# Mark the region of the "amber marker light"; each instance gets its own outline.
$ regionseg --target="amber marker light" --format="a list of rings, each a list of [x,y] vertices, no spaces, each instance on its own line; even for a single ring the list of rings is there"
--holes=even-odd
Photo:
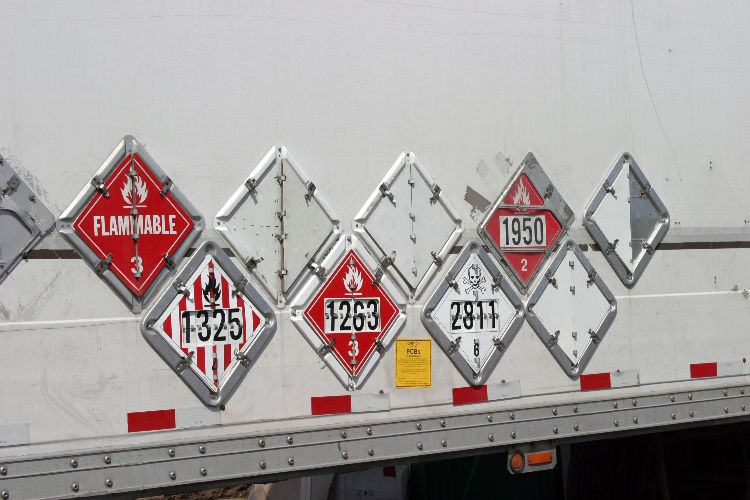
[[[523,455],[520,451],[516,451],[511,455],[510,466],[512,471],[516,473],[521,471],[523,469],[525,460]]]
[[[552,451],[545,451],[541,452],[536,452],[528,454],[527,459],[529,466],[546,465],[551,464],[553,460],[553,455]]]

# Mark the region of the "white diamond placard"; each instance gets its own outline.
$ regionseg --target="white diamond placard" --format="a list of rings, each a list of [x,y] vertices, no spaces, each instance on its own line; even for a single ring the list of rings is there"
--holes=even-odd
[[[400,286],[407,296],[413,300],[419,296],[451,250],[463,231],[459,216],[446,199],[441,189],[412,152],[403,152],[398,158],[356,216],[354,222],[354,230],[367,248]]]
[[[670,222],[669,212],[630,153],[622,153],[616,160],[607,177],[597,191],[584,212],[584,225],[624,285],[631,289],[637,283],[669,228]]]
[[[339,221],[315,184],[293,159],[284,146],[272,148],[252,171],[249,176],[224,205],[214,219],[214,228],[227,242],[233,251],[279,306],[285,304],[309,274],[316,271],[321,262],[340,235]]]
[[[594,269],[577,244],[572,239],[568,238],[561,243],[560,248],[544,271],[544,275],[538,280],[527,303],[526,312],[528,322],[562,368],[571,378],[576,379],[580,376],[614,320],[617,310],[615,298],[600,276]]]
[[[423,308],[422,322],[441,348],[449,357],[459,371],[471,385],[484,384],[523,324],[524,318],[523,304],[510,283],[502,274],[480,243],[473,241],[466,245],[442,281]]]

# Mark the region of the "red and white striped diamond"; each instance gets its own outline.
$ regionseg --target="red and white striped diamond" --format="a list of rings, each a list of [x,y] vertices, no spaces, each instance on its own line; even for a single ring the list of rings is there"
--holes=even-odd
[[[180,356],[192,356],[191,368],[214,392],[219,390],[239,362],[237,356],[256,340],[264,325],[262,315],[244,295],[236,290],[233,283],[212,255],[208,254],[184,286],[188,294],[178,294],[157,321],[154,328]],[[218,331],[222,321],[220,311],[224,311],[222,331]],[[202,327],[204,320],[208,328]]]

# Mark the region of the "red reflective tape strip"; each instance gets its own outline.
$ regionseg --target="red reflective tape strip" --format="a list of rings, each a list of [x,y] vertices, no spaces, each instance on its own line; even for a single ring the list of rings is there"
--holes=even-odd
[[[311,411],[312,415],[321,415],[332,414],[351,413],[351,395],[344,395],[342,396],[333,396],[311,397]]]
[[[484,402],[488,401],[487,385],[480,385],[482,386],[470,387],[453,388],[453,406],[461,405]]]
[[[396,477],[396,470],[395,466],[390,465],[392,466],[387,466],[383,467],[383,475],[386,477]]]
[[[173,429],[176,427],[175,412],[174,408],[169,410],[160,410],[128,413],[127,417],[129,433],[167,429]]]
[[[583,391],[607,389],[611,388],[611,376],[609,372],[604,373],[586,374],[580,376],[580,390]]]
[[[691,378],[696,378],[717,377],[717,365],[716,361],[711,363],[696,363],[690,365],[690,374]]]

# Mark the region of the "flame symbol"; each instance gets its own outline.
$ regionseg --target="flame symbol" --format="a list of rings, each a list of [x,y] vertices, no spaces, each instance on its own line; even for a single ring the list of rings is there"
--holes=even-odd
[[[344,277],[344,284],[347,289],[351,292],[356,292],[360,290],[362,286],[363,282],[362,276],[358,269],[356,269],[354,260],[351,259],[348,266],[349,268],[346,275]]]
[[[519,179],[516,190],[513,196],[513,204],[518,205],[531,205],[530,197],[528,192],[522,180]]]
[[[135,186],[136,194],[138,199],[136,205],[142,205],[147,198],[148,192],[146,184],[140,176],[135,176]],[[133,189],[133,178],[128,178],[121,191],[123,199],[127,205],[133,205],[132,195]]]
[[[221,295],[221,291],[213,273],[212,272],[209,276],[208,282],[203,289],[203,296],[207,302],[216,303],[219,299]],[[211,292],[213,292],[213,297],[211,296]]]

